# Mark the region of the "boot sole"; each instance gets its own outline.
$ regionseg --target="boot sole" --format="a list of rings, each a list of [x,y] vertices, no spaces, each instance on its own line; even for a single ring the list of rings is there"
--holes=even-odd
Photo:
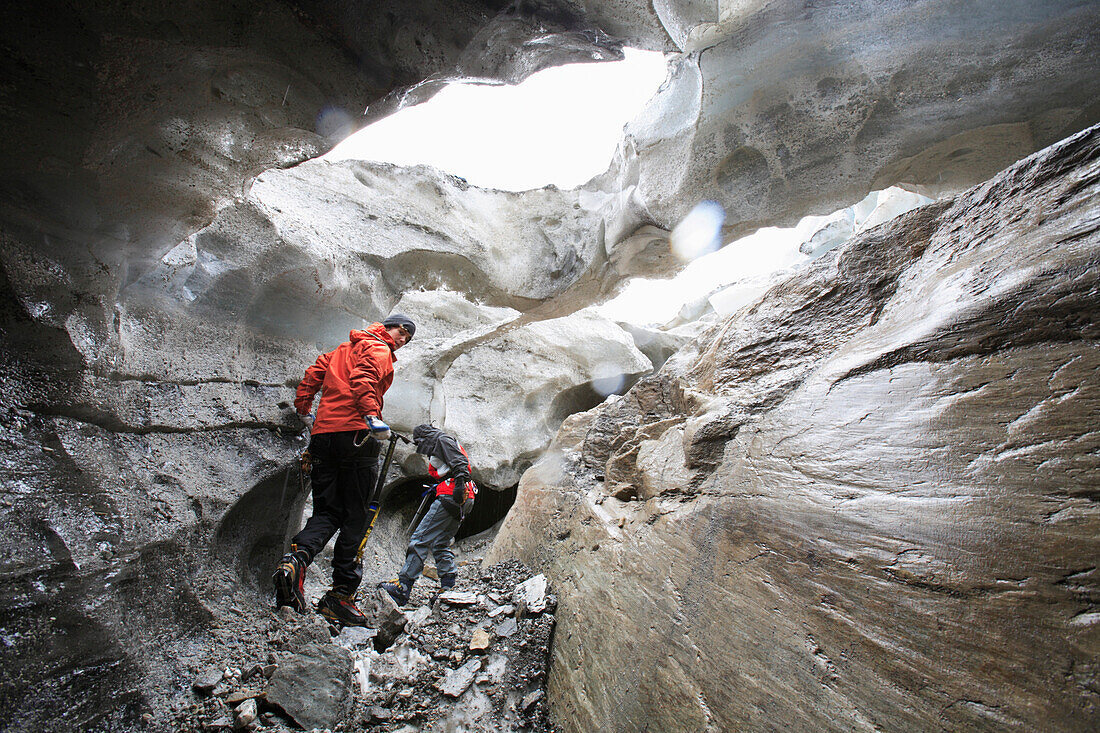
[[[289,572],[285,570],[277,570],[272,577],[273,584],[275,588],[276,600],[276,607],[288,606],[299,613],[305,613],[307,609],[304,598],[300,598],[296,592],[295,585]]]

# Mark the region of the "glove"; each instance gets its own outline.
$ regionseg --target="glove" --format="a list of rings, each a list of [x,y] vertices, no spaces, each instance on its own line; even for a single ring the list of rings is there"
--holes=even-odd
[[[455,480],[455,486],[453,494],[453,499],[456,504],[461,505],[465,502],[467,489],[466,484],[466,480],[461,478]]]
[[[314,423],[315,417],[311,414],[304,414],[306,415],[298,414],[299,418],[304,423],[307,432],[311,433]]]
[[[388,440],[391,436],[391,432],[388,425],[375,416],[371,415],[366,417],[366,422],[369,429],[371,437],[380,442]]]
[[[455,520],[461,522],[463,518],[461,508],[450,496],[440,496],[439,501],[446,512]]]

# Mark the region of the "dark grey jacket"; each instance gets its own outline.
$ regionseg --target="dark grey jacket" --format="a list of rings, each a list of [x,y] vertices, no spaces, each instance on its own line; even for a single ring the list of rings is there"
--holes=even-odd
[[[441,430],[429,424],[420,424],[413,429],[413,437],[417,452],[434,459],[437,464],[441,463],[444,467],[434,466],[442,485],[450,479],[454,481],[453,500],[460,505],[466,500],[466,485],[471,481],[470,462],[455,439]]]

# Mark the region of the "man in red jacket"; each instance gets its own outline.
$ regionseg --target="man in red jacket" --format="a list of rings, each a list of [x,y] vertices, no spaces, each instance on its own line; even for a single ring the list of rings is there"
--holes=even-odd
[[[381,419],[384,394],[393,381],[395,352],[413,337],[416,327],[412,320],[403,314],[394,314],[364,330],[351,330],[348,341],[317,359],[298,386],[295,401],[297,412],[307,424],[312,423],[310,444],[313,514],[292,541],[290,551],[283,557],[273,577],[277,606],[289,606],[303,614],[307,609],[303,586],[307,567],[333,536],[337,534],[332,561],[332,588],[319,601],[316,610],[327,618],[345,625],[365,625],[366,619],[354,603],[354,594],[362,579],[362,555],[367,527],[367,500],[377,478],[380,443],[390,438],[390,429]],[[315,419],[309,415],[317,390],[322,392]]]

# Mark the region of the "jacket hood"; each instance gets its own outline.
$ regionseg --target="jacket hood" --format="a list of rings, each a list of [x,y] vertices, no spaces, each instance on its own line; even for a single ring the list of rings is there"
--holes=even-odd
[[[349,336],[349,341],[354,344],[365,339],[380,340],[390,348],[391,352],[395,352],[397,345],[392,337],[381,323],[375,322],[362,331],[358,329],[350,331]],[[396,361],[396,354],[393,353],[394,361]]]
[[[440,438],[443,434],[442,430],[429,424],[420,424],[413,429],[413,440],[416,445],[416,452],[430,456],[436,453]]]

